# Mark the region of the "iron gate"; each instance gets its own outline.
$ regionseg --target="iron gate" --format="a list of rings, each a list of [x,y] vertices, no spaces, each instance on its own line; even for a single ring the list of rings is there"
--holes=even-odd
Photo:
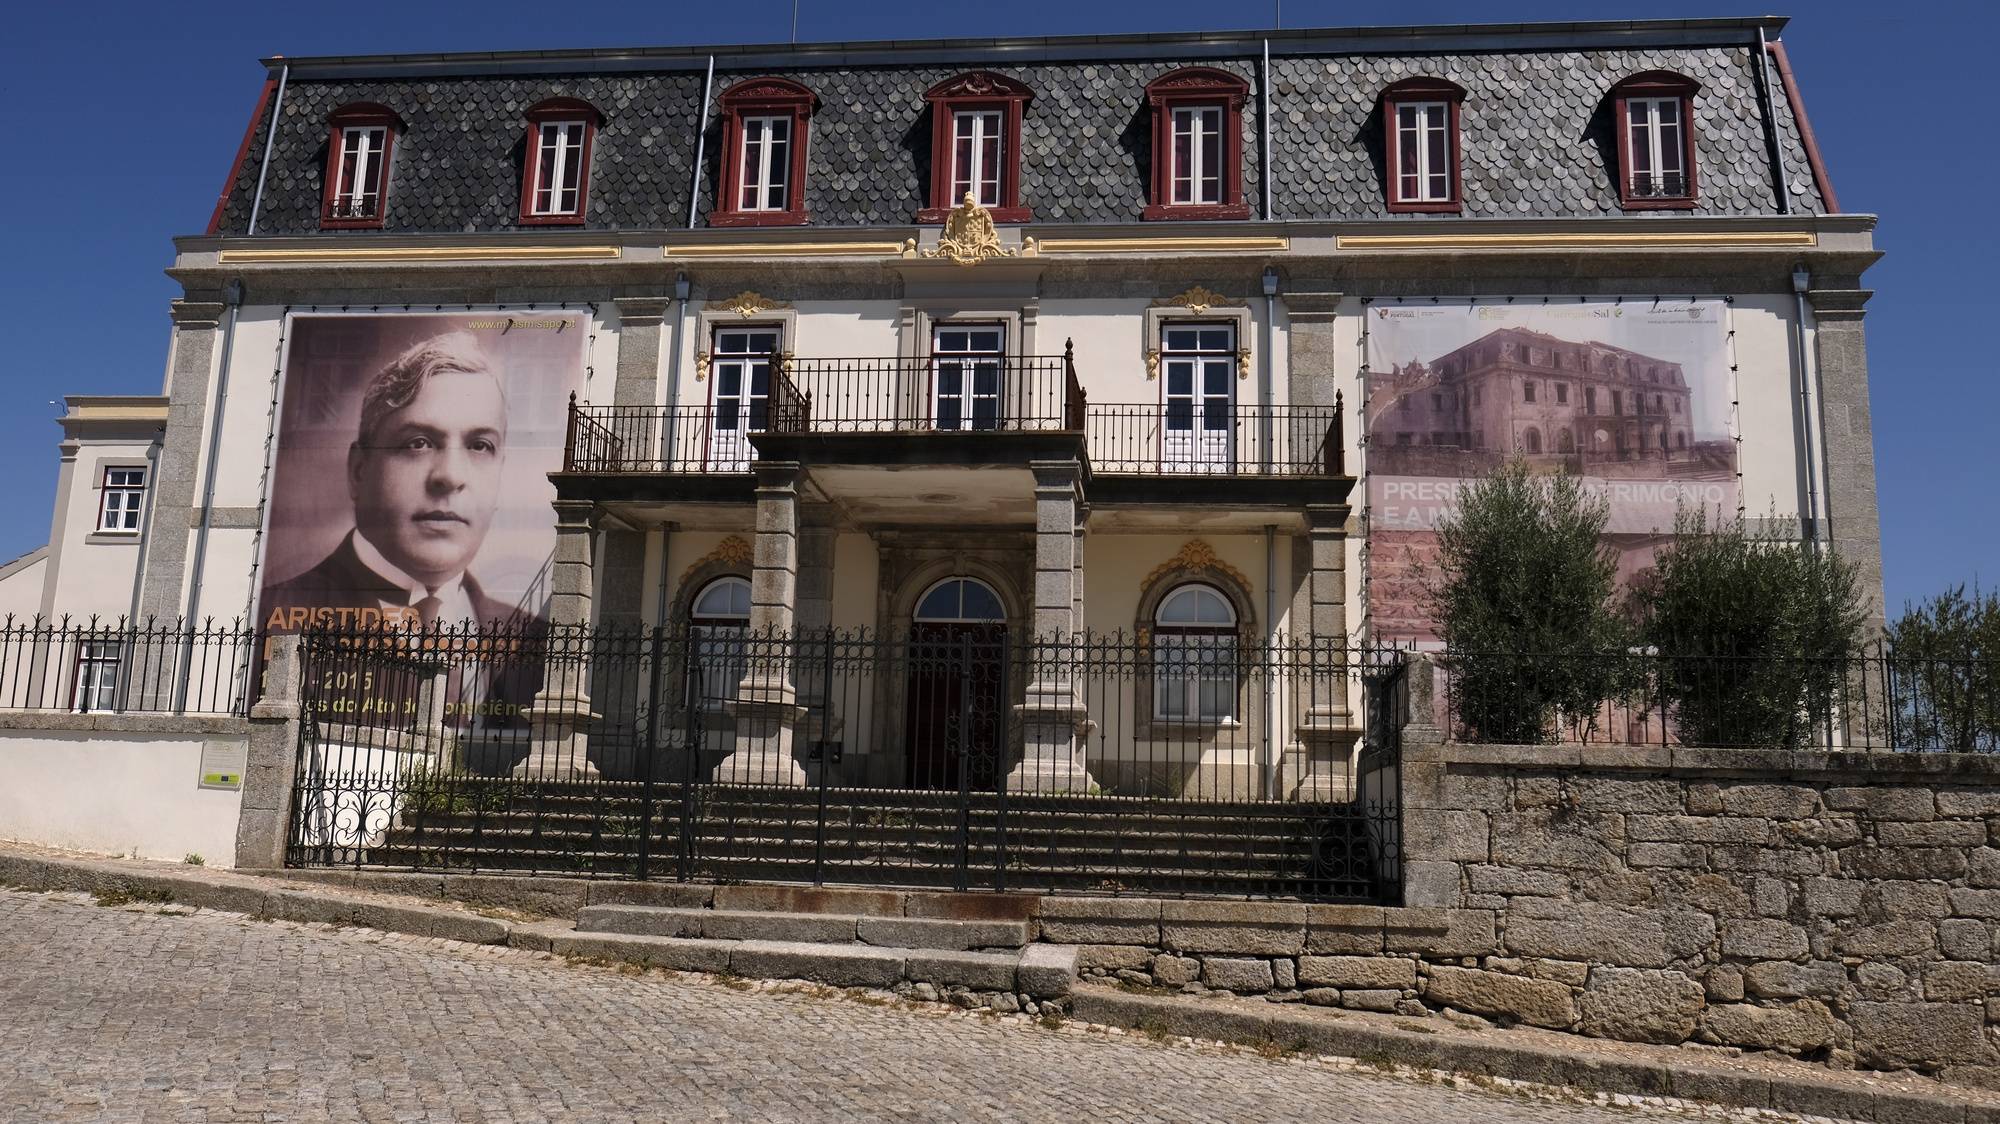
[[[1400,887],[1399,652],[1311,642],[1265,644],[1225,635],[1190,643],[1114,635],[1022,644],[997,631],[938,629],[892,638],[836,631],[756,636],[739,629],[633,630],[541,628],[513,632],[315,633],[302,639],[303,715],[288,862],[297,865],[720,881],[760,880],[985,890],[1031,890],[1387,901]],[[1366,744],[1351,753],[1354,725],[1365,726]]]

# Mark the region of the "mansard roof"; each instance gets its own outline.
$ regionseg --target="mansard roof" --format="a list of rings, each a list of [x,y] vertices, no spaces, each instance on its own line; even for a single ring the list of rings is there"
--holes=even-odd
[[[700,137],[706,64],[714,56],[713,97],[746,77],[782,77],[815,94],[804,201],[814,227],[909,226],[925,200],[932,133],[924,124],[926,90],[972,71],[990,71],[1033,92],[1022,114],[1021,195],[1039,224],[1139,222],[1149,187],[1148,83],[1184,66],[1217,69],[1250,84],[1243,115],[1243,195],[1257,209],[1268,184],[1274,220],[1448,222],[1459,216],[1390,213],[1384,201],[1379,100],[1383,88],[1409,77],[1444,79],[1463,87],[1463,218],[1579,217],[1620,214],[1611,90],[1625,77],[1664,70],[1693,79],[1701,190],[1693,215],[1773,215],[1780,183],[1765,114],[1775,126],[1792,213],[1828,211],[1784,89],[1762,98],[1757,42],[1784,21],[1756,19],[1033,39],[980,43],[854,44],[267,60],[289,68],[256,224],[260,236],[318,233],[329,112],[351,102],[378,102],[405,122],[395,147],[384,231],[410,234],[516,230],[524,112],[551,97],[577,98],[599,109],[586,229],[684,228],[693,189],[698,226],[712,208],[721,134],[718,105]],[[245,234],[275,99],[267,99],[219,210],[215,234]],[[1271,51],[1268,90],[1259,78],[1265,41]],[[1261,130],[1269,124],[1271,161],[1263,167]]]

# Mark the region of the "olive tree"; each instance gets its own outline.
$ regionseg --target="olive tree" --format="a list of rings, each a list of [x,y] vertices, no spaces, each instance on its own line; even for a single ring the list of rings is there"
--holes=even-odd
[[[1449,703],[1456,736],[1498,743],[1538,743],[1558,735],[1562,720],[1586,727],[1593,725],[1600,705],[1623,689],[1628,630],[1616,606],[1616,555],[1602,542],[1609,506],[1570,475],[1536,476],[1517,458],[1462,490],[1457,510],[1438,525],[1439,555],[1424,573],[1424,588],[1447,651],[1442,661],[1449,676]]]

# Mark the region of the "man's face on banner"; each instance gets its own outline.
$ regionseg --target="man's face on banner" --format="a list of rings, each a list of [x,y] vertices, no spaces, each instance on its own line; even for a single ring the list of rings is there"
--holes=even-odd
[[[498,503],[506,427],[505,401],[495,378],[490,373],[449,371],[430,376],[407,405],[389,414],[349,452],[348,474],[357,530],[389,560],[411,576],[435,588],[466,570],[481,546]]]

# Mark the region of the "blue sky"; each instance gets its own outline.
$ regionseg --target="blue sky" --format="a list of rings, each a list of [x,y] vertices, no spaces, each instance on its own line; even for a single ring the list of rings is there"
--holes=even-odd
[[[14,324],[0,372],[0,560],[45,542],[57,465],[59,398],[66,393],[158,393],[166,353],[172,236],[203,230],[264,78],[259,56],[782,41],[791,33],[788,4],[704,6],[606,1],[581,6],[489,0],[477,6],[407,2],[378,9],[285,4],[30,4],[14,12],[0,46],[0,85],[18,147],[0,165],[0,212],[14,217],[0,287]],[[1784,39],[1844,209],[1881,215],[1877,244],[1889,254],[1867,277],[1877,294],[1867,316],[1889,605],[1893,608],[1961,581],[2000,585],[2000,508],[1988,479],[2000,433],[1991,293],[1997,205],[1982,197],[2000,182],[1987,109],[2000,5],[1800,3]],[[1096,2],[1018,0],[1006,5],[801,0],[800,40],[1101,33],[1270,26],[1271,4],[1225,7],[1179,0]],[[1439,23],[1755,14],[1753,8],[1662,9],[1597,3],[1466,3],[1408,0],[1391,8],[1286,0],[1284,26],[1349,26],[1358,22]]]

